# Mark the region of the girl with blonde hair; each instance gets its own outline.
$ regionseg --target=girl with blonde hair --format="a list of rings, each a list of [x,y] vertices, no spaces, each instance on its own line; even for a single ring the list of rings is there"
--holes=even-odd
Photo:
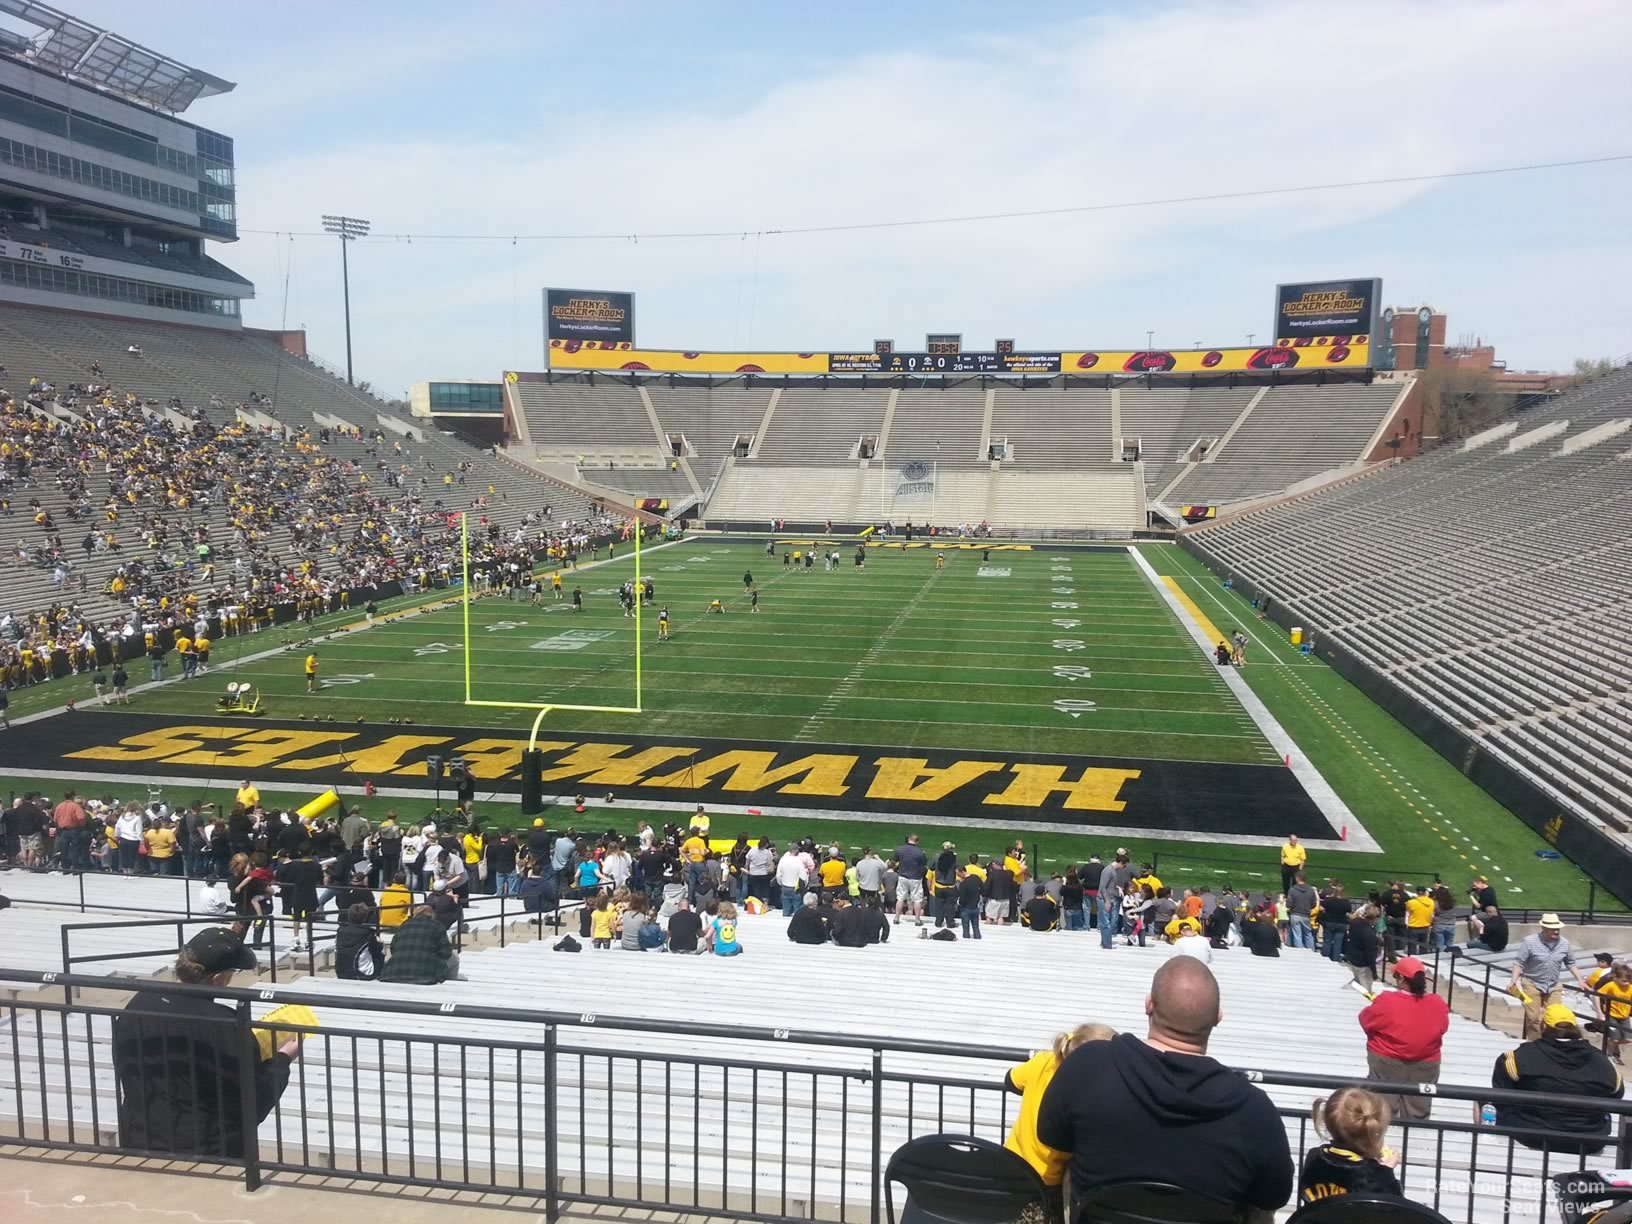
[[[1050,1220],[1063,1220],[1063,1180],[1071,1155],[1043,1144],[1038,1138],[1037,1125],[1041,1103],[1054,1074],[1069,1054],[1089,1042],[1110,1040],[1117,1035],[1112,1027],[1098,1023],[1087,1023],[1055,1037],[1049,1048],[1039,1052],[1007,1073],[1004,1088],[1021,1096],[1020,1109],[1005,1141],[1005,1147],[1022,1157],[1037,1171],[1050,1193]]]
[[[1328,1141],[1308,1152],[1303,1159],[1298,1186],[1298,1204],[1305,1204],[1344,1194],[1392,1197],[1401,1197],[1402,1191],[1395,1170],[1399,1157],[1384,1143],[1393,1115],[1385,1098],[1364,1089],[1350,1087],[1314,1102],[1312,1112],[1315,1131]]]

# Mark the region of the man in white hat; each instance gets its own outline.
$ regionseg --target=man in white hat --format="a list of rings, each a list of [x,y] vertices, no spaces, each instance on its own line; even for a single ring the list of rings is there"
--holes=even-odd
[[[1562,975],[1567,968],[1583,992],[1590,989],[1576,966],[1571,945],[1562,935],[1563,923],[1555,912],[1546,912],[1540,919],[1540,930],[1524,939],[1517,947],[1512,969],[1511,991],[1523,999],[1525,1016],[1524,1037],[1528,1039],[1542,1030],[1544,1012],[1549,1006],[1563,1003]]]

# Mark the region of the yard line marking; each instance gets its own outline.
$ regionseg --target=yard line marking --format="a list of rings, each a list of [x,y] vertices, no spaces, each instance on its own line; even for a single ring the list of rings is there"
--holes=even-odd
[[[899,611],[896,616],[875,639],[868,651],[853,665],[849,673],[839,682],[845,693],[883,650],[911,613],[923,600],[933,585],[937,574],[945,571],[933,570],[922,582],[918,591]],[[796,742],[813,738],[829,712],[825,706],[803,724],[793,737]],[[837,688],[829,698],[829,704],[836,707]]]

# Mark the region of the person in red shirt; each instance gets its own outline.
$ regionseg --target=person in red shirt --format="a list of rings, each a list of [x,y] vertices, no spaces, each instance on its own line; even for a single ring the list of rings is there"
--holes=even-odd
[[[87,820],[86,813],[73,790],[67,790],[62,800],[53,809],[51,818],[57,832],[56,840],[60,852],[62,869],[68,872],[89,870],[88,846],[85,828]]]
[[[1393,975],[1397,989],[1380,992],[1358,1018],[1367,1039],[1367,1058],[1372,1080],[1405,1084],[1429,1084],[1439,1082],[1442,1040],[1449,1027],[1449,1008],[1444,998],[1427,990],[1425,965],[1416,957],[1403,957],[1394,964]],[[1417,1121],[1430,1117],[1432,1097],[1415,1094],[1387,1099],[1395,1117]]]

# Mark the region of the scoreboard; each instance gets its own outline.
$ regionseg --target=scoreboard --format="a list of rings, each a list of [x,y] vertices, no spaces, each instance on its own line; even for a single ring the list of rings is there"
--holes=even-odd
[[[1059,373],[1061,369],[1061,353],[971,352],[894,352],[884,353],[830,353],[829,370],[834,373],[937,374],[1000,374]]]

